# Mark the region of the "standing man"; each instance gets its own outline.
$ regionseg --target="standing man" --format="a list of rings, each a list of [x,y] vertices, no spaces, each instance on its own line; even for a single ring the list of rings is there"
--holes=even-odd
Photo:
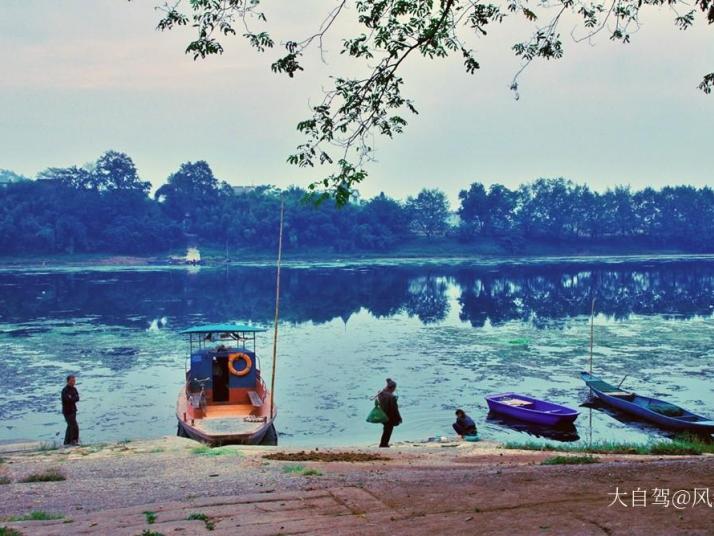
[[[389,441],[394,427],[399,425],[402,421],[399,411],[397,401],[397,397],[394,393],[396,389],[397,385],[391,378],[386,378],[386,387],[377,395],[377,399],[381,408],[386,414],[388,418],[387,422],[383,424],[383,432],[379,446],[383,448],[389,447]]]
[[[67,427],[64,441],[64,445],[79,445],[79,429],[76,418],[77,410],[76,403],[80,400],[78,392],[75,386],[77,378],[73,375],[68,375],[66,381],[66,385],[63,389],[61,394],[62,402],[62,412],[67,423]]]

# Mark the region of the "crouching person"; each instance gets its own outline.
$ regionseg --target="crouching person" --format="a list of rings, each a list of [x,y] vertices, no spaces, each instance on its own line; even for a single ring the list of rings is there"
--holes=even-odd
[[[456,417],[456,422],[452,425],[454,430],[459,436],[472,435],[477,435],[477,428],[474,421],[461,409],[457,409],[455,413],[457,418]]]

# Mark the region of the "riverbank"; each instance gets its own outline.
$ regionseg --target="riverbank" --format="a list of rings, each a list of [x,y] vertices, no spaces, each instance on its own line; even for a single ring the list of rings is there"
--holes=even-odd
[[[714,255],[696,253],[670,248],[659,248],[634,244],[614,245],[601,244],[585,245],[574,243],[529,243],[517,251],[509,250],[493,240],[485,239],[472,243],[464,243],[452,238],[419,238],[405,241],[387,251],[335,251],[330,248],[303,248],[284,251],[284,262],[313,263],[317,265],[336,262],[351,263],[415,262],[424,261],[466,261],[509,262],[527,259],[537,260],[581,258],[595,260],[605,257],[613,257],[626,259],[689,258],[710,258]],[[119,267],[169,265],[169,257],[182,257],[186,250],[176,250],[171,252],[152,255],[125,255],[98,253],[58,254],[35,254],[8,256],[0,256],[0,268],[97,267]],[[200,247],[202,265],[208,266],[274,263],[276,251],[247,248],[226,250],[209,246]]]
[[[714,458],[710,455],[671,457],[598,455],[596,462],[582,465],[542,465],[553,453],[501,449],[496,443],[469,443],[401,444],[391,449],[318,449],[309,452],[272,447],[226,447],[210,450],[188,440],[169,437],[157,440],[88,446],[74,449],[10,451],[13,447],[3,446],[0,476],[10,482],[0,486],[0,524],[28,535],[111,534],[123,535],[160,534],[362,534],[561,534],[566,535],[709,534],[713,508],[691,502],[683,508],[651,504],[653,488],[676,491],[708,488],[714,480]],[[32,475],[53,474],[66,480],[21,483]],[[647,506],[631,506],[638,489],[647,491]],[[57,519],[42,521],[6,521],[32,515]],[[624,504],[609,506],[618,487]],[[287,461],[265,458],[277,452]],[[351,461],[362,457],[371,461]]]

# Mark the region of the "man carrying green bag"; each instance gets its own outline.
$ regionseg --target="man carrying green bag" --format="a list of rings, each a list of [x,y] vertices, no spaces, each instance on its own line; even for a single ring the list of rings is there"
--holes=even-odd
[[[366,419],[366,421],[370,423],[381,424],[387,423],[389,419],[386,413],[382,409],[379,405],[379,403],[375,398],[375,404],[373,409],[369,413]]]
[[[387,378],[386,382],[386,386],[377,396],[375,402],[375,406],[368,415],[366,421],[372,423],[383,424],[383,431],[379,446],[384,448],[389,447],[389,442],[394,426],[398,426],[402,421],[397,402],[397,397],[394,393],[396,389],[396,383],[391,378]]]

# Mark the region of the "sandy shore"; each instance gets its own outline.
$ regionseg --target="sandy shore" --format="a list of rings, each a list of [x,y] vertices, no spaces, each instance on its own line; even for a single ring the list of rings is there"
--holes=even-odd
[[[714,456],[678,457],[600,456],[600,463],[588,465],[540,465],[551,453],[504,450],[490,443],[460,443],[399,446],[391,449],[325,449],[306,451],[298,458],[321,456],[323,461],[279,461],[265,458],[272,453],[297,454],[298,450],[264,447],[227,447],[209,453],[190,440],[166,438],[157,440],[44,451],[25,446],[21,452],[6,445],[0,448],[0,476],[12,481],[0,487],[0,516],[18,516],[37,511],[64,516],[54,521],[0,522],[27,535],[113,534],[121,535],[162,534],[264,535],[291,534],[480,534],[647,535],[712,534],[713,508],[702,503],[679,508],[652,504],[651,489],[687,490],[714,487]],[[19,483],[30,474],[56,469],[67,478],[63,481]],[[632,507],[632,491],[649,490],[647,506]],[[629,494],[621,498],[626,505],[609,506],[616,488]],[[381,458],[370,461],[338,461],[357,454]]]

